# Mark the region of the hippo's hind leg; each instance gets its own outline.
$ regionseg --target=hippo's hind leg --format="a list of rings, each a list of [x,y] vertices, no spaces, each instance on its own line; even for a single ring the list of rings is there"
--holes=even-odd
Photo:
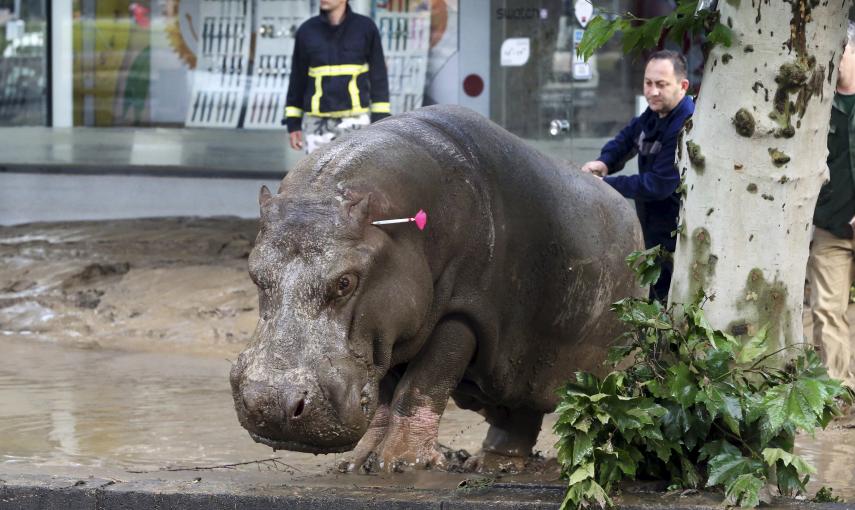
[[[481,452],[467,460],[464,469],[481,472],[514,471],[519,471],[523,470],[541,429],[544,413],[524,408],[511,409],[497,406],[485,406],[481,412],[490,426],[486,437],[482,444]]]
[[[388,424],[383,440],[374,450],[380,463],[380,468],[387,471],[396,471],[410,467],[425,468],[443,466],[444,458],[437,445],[437,438],[440,419],[445,409],[450,393],[458,384],[475,351],[475,337],[470,327],[463,321],[451,318],[440,321],[420,352],[408,365],[395,390],[389,411]]]

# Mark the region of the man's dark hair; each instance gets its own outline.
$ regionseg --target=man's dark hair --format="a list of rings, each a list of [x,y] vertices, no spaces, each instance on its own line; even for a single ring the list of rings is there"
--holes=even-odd
[[[678,80],[681,80],[687,78],[687,63],[685,58],[681,53],[670,50],[659,50],[650,55],[647,61],[647,64],[653,60],[669,60],[673,66],[675,75]]]

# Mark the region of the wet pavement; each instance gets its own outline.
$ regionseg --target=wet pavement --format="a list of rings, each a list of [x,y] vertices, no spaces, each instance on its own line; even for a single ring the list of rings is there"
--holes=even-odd
[[[279,451],[254,443],[236,421],[228,381],[229,362],[225,359],[166,353],[146,353],[72,347],[8,335],[0,338],[3,355],[0,384],[0,472],[48,473],[123,477],[170,472],[182,473],[224,471],[223,465],[233,472],[275,472],[277,482],[304,485],[356,485],[455,488],[467,475],[439,473],[384,477],[337,474],[336,467],[347,454],[316,455]],[[798,449],[818,470],[810,486],[814,490],[825,484],[846,499],[855,498],[855,428],[843,421],[818,434],[816,438],[798,437]],[[451,407],[441,423],[440,442],[448,447],[476,452],[487,426],[479,415]],[[560,484],[554,470],[545,473],[502,477],[502,483]],[[555,436],[549,430],[554,420],[548,418],[537,447],[547,457],[554,457]]]
[[[166,468],[215,466],[259,460],[263,462],[236,466],[237,470],[279,469],[297,478],[333,472],[347,454],[314,455],[283,451],[274,452],[268,447],[254,443],[236,420],[228,380],[229,362],[224,359],[178,354],[129,352],[98,349],[82,349],[7,335],[0,338],[4,359],[0,374],[0,463],[48,467],[107,467],[130,471],[151,471]],[[453,448],[476,451],[488,427],[480,415],[452,407],[444,417],[440,432],[440,443]],[[546,456],[554,456],[554,437],[545,432],[538,445]],[[276,456],[278,462],[264,461]]]
[[[9,483],[18,483],[24,492],[42,477],[70,477],[70,485],[93,478],[143,484],[158,479],[173,485],[145,489],[177,491],[211,482],[206,490],[251,491],[275,487],[369,487],[376,498],[399,491],[442,490],[457,494],[457,485],[473,475],[433,472],[367,476],[339,474],[335,468],[347,455],[317,455],[273,451],[252,441],[236,420],[228,380],[229,364],[249,338],[257,316],[255,291],[246,274],[246,259],[254,234],[255,223],[243,219],[174,219],[42,224],[0,228],[0,480],[0,510]],[[797,448],[819,471],[812,478],[811,491],[825,484],[845,498],[855,501],[855,418],[835,424],[815,438],[798,437]],[[482,416],[450,406],[442,420],[439,441],[449,448],[476,452],[488,428]],[[493,479],[491,487],[541,489],[560,502],[561,492],[553,459],[542,472]],[[554,458],[553,417],[548,417],[536,449],[547,458]],[[541,496],[525,493],[533,502]]]

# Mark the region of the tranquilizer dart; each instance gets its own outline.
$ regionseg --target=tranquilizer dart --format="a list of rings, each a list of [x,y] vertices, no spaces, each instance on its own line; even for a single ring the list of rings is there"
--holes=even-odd
[[[383,220],[375,221],[371,223],[374,225],[382,225],[389,224],[402,223],[415,222],[415,223],[419,230],[423,230],[425,228],[427,220],[427,216],[426,212],[420,209],[414,217],[406,218]]]

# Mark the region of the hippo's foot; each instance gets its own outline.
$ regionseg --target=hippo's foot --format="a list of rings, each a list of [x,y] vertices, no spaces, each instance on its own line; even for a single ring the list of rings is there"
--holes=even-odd
[[[339,465],[339,471],[344,472],[352,472],[356,471],[363,474],[369,473],[377,471],[378,459],[377,455],[375,451],[382,441],[388,429],[390,413],[388,404],[383,404],[377,408],[371,423],[368,429],[359,442],[353,452],[353,456],[350,460],[346,460]]]
[[[463,463],[462,470],[466,472],[485,473],[500,473],[515,474],[525,471],[528,465],[529,460],[529,456],[513,456],[487,451],[483,451],[471,456]]]
[[[353,460],[347,463],[346,470],[367,473],[380,471],[393,472],[401,472],[414,469],[444,468],[445,458],[436,441],[440,416],[427,408],[417,408],[413,416],[401,416],[394,414],[388,418],[388,424],[381,439],[377,442],[378,436],[370,433],[374,432],[379,433],[379,429],[375,431],[372,427],[357,447]]]

